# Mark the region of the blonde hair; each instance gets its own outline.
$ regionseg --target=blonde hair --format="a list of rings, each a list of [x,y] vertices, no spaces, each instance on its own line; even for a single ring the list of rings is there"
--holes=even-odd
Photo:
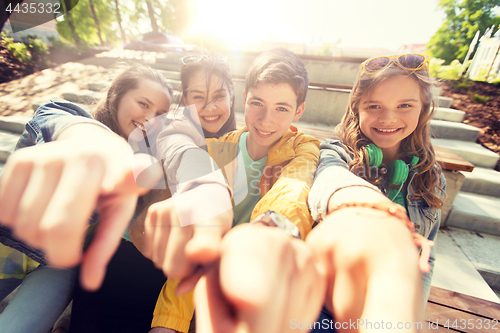
[[[434,103],[431,88],[433,83],[426,66],[422,70],[412,71],[401,68],[393,61],[388,67],[374,74],[364,74],[359,77],[350,94],[347,110],[340,124],[336,129],[336,134],[353,158],[349,166],[352,173],[366,175],[366,180],[372,183],[380,183],[381,177],[372,179],[369,172],[365,174],[364,170],[369,170],[368,157],[364,147],[372,141],[363,134],[360,128],[359,115],[360,100],[364,94],[369,93],[380,83],[390,78],[402,75],[412,77],[419,83],[422,108],[416,129],[402,141],[400,150],[409,155],[417,156],[419,160],[418,164],[414,167],[419,169],[413,180],[413,189],[411,195],[413,199],[422,197],[431,207],[438,208],[442,206],[443,202],[437,192],[442,190],[436,186],[440,181],[441,169],[436,160],[430,137],[430,121],[434,113]]]

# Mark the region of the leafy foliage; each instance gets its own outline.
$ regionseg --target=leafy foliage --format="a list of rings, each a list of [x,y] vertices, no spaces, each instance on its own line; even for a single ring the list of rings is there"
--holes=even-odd
[[[465,59],[469,46],[478,30],[483,33],[494,24],[498,28],[500,21],[500,17],[495,14],[495,10],[500,6],[500,0],[441,0],[437,6],[446,12],[446,20],[427,44],[427,48],[432,56],[438,58],[445,60],[445,64],[450,64],[453,60],[458,59],[461,63]]]
[[[476,94],[473,95],[472,98],[475,102],[482,104],[484,104],[491,98],[487,96],[482,96],[476,93]]]
[[[3,46],[9,51],[11,55],[15,58],[21,63],[32,67],[35,66],[39,69],[43,69],[48,68],[50,64],[48,60],[48,46],[42,41],[36,37],[28,36],[24,37],[22,43],[18,42],[14,42],[13,38],[8,37],[5,33],[2,32],[1,37]]]
[[[149,0],[154,12],[153,19],[160,31],[169,32],[182,36],[188,31],[193,22],[195,4],[194,0]],[[151,20],[146,1],[142,0],[118,0],[118,4],[122,26],[127,37],[139,35],[153,30]],[[121,34],[116,11],[116,2],[107,0],[92,0],[103,39],[106,45],[117,46],[121,41]],[[76,33],[79,37],[81,46],[90,46],[100,44],[97,27],[92,17],[89,0],[81,0],[70,12]],[[70,18],[65,16],[57,19],[57,30],[62,37],[72,43],[76,43],[72,29],[69,23]]]
[[[79,36],[81,44],[84,46],[96,45],[100,44],[98,34],[98,30],[91,14],[90,4],[88,0],[80,0],[76,6],[70,11],[76,34]],[[93,4],[100,23],[100,28],[104,42],[109,45],[116,45],[120,37],[119,27],[116,23],[116,18],[114,4],[113,2],[104,0],[93,0]],[[56,20],[56,24],[59,34],[65,39],[74,43],[76,42],[71,30],[67,17],[65,15]]]
[[[462,68],[462,64],[456,59],[452,61],[450,65],[444,65],[445,61],[442,59],[432,58],[429,67],[431,76],[437,78],[445,80],[455,80],[459,79]],[[464,72],[471,63],[470,59],[464,68],[463,67]]]

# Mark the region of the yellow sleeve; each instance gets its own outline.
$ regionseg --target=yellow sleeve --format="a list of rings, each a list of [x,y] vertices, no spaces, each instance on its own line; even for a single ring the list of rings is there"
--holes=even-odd
[[[297,226],[301,234],[303,240],[310,231],[314,221],[311,216],[307,204],[307,200],[317,166],[320,152],[319,147],[319,141],[315,139],[303,140],[294,146],[295,156],[288,164],[283,167],[281,175],[271,188],[258,203],[253,210],[251,220],[268,210],[272,210],[285,216]]]
[[[0,243],[0,279],[9,279],[13,278],[18,279],[24,279],[26,275],[38,267],[39,263],[35,261],[19,251]]]
[[[152,328],[157,327],[166,327],[180,332],[187,333],[194,313],[193,292],[187,294],[180,297],[176,295],[175,291],[180,280],[167,279],[160,293],[154,310],[154,314],[151,326]]]

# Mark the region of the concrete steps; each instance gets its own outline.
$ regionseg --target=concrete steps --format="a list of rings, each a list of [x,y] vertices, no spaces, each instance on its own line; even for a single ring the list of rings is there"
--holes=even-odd
[[[176,63],[165,59],[156,59],[156,63],[154,65],[155,68],[158,69],[169,71],[180,71],[182,66],[181,67],[180,61]]]
[[[21,134],[23,133],[25,128],[25,124],[30,120],[32,119],[32,115],[16,115],[14,116],[0,117],[0,130],[8,132],[16,133]]]
[[[158,70],[166,79],[179,81],[180,83],[180,70],[178,71],[159,70]]]
[[[0,130],[0,163],[5,163],[5,162],[10,155],[14,150],[18,140],[21,135],[17,133],[14,133],[6,131]]]
[[[104,93],[88,90],[79,90],[81,91],[70,92],[66,92],[62,94],[62,98],[69,101],[77,103],[86,104],[94,104],[101,100],[101,99],[105,97]]]
[[[453,100],[453,98],[446,97],[442,96],[438,96],[438,106],[441,107],[446,108],[450,108]]]
[[[453,239],[477,270],[491,287],[494,290],[500,291],[500,250],[500,237],[483,233],[473,232],[466,230],[452,228],[448,228],[447,232]]]
[[[459,110],[441,107],[437,107],[433,116],[433,119],[442,120],[461,123],[463,120],[465,116],[465,112]]]
[[[16,144],[24,130],[26,123],[33,117],[30,115],[18,115],[12,116],[0,117],[0,176],[3,171],[4,164],[7,159],[10,155],[15,149]]]
[[[500,237],[453,228],[440,228],[436,242],[437,256],[432,281],[432,286],[443,288],[494,302],[500,303],[499,297],[494,292],[499,290],[496,285],[499,275],[495,274],[487,276],[486,271],[493,272],[498,272],[500,260]]]
[[[437,138],[455,140],[466,141],[471,142],[475,142],[478,137],[480,133],[480,129],[466,124],[447,121],[442,120],[432,119],[431,122],[431,134],[433,138]]]
[[[446,149],[468,161],[477,166],[486,168],[493,169],[498,161],[499,155],[480,145],[473,142],[453,140],[447,139],[432,139],[433,145],[441,147]]]
[[[475,167],[472,172],[463,172],[465,178],[460,191],[465,192],[472,193],[500,198],[500,172],[490,169],[483,168],[479,167]]]
[[[454,200],[452,208],[444,224],[447,226],[455,227],[467,230],[491,234],[492,235],[500,236],[500,198],[464,192],[459,192]]]

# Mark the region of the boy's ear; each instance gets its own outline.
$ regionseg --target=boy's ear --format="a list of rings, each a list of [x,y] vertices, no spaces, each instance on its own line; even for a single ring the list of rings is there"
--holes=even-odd
[[[185,95],[183,93],[182,97],[184,105],[185,106],[187,106],[187,99]]]
[[[242,93],[243,101],[243,107],[245,107],[246,103],[247,94],[246,90],[243,90],[243,95]]]
[[[292,121],[295,122],[297,122],[301,117],[304,112],[305,108],[305,102],[302,102],[304,103],[300,104],[296,111],[295,115]]]

